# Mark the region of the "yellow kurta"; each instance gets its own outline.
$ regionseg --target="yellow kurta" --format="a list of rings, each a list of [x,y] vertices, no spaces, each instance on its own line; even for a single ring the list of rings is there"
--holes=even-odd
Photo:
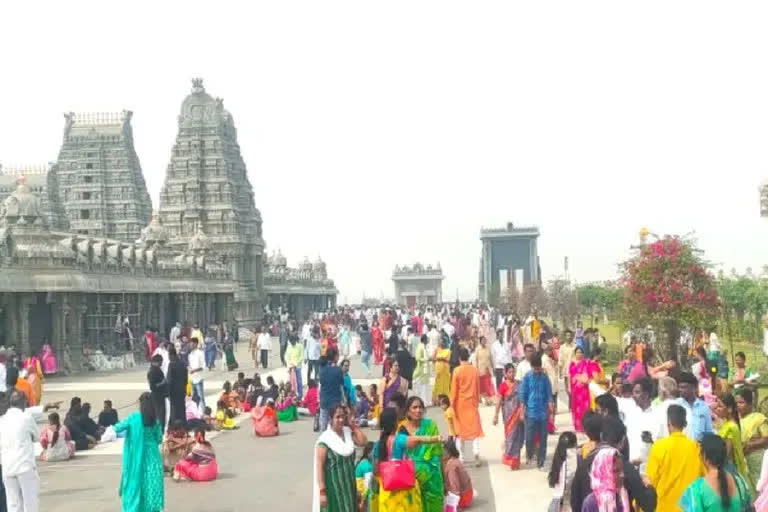
[[[682,511],[678,504],[683,493],[691,483],[704,474],[704,468],[701,458],[698,444],[680,432],[673,432],[667,437],[656,441],[651,448],[647,464],[646,473],[657,493],[657,510],[667,512]]]
[[[450,349],[439,349],[436,354],[436,359],[443,359],[446,361],[437,361],[435,364],[435,383],[432,391],[433,403],[437,403],[437,400],[440,395],[445,395],[450,397],[450,383],[451,379],[449,362],[451,354]]]

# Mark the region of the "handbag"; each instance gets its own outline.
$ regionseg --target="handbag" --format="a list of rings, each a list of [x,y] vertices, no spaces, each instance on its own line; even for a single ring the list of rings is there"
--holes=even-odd
[[[381,478],[382,486],[386,491],[396,491],[412,489],[415,485],[415,466],[413,460],[405,458],[401,460],[392,460],[380,462],[379,467],[379,473]]]

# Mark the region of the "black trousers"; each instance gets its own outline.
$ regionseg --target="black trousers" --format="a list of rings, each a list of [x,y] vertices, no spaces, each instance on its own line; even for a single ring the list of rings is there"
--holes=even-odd
[[[264,349],[260,350],[260,356],[261,362],[263,369],[267,369],[268,367],[268,359],[269,351],[267,350],[262,350]]]
[[[176,420],[180,420],[184,424],[186,424],[186,410],[185,399],[186,393],[176,394],[171,393],[170,398],[170,423]]]
[[[280,347],[280,358],[281,362],[285,367],[286,363],[285,358],[285,353],[287,349],[287,344],[281,344]]]
[[[502,368],[494,368],[494,374],[496,386],[497,390],[504,378],[504,369]]]
[[[160,421],[161,427],[164,432],[165,424],[166,412],[165,397],[158,394],[152,393],[151,398],[157,419]]]

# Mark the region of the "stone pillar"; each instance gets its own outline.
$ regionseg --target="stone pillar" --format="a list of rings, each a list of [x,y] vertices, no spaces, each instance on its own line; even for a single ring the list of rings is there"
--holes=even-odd
[[[20,323],[19,352],[23,357],[30,354],[30,320],[29,316],[32,302],[34,299],[34,295],[30,299],[29,294],[25,294],[20,303],[19,314]]]
[[[161,335],[164,338],[168,336],[169,332],[169,327],[166,322],[167,320],[167,314],[168,294],[160,294],[156,295],[158,307],[158,323],[157,325]]]

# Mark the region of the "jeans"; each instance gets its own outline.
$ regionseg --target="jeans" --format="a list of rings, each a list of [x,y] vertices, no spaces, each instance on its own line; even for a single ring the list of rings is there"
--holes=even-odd
[[[268,358],[269,350],[265,350],[264,349],[260,350],[260,356],[261,362],[263,369],[267,369],[268,367]]]
[[[327,429],[330,419],[330,409],[323,409],[321,408],[319,412],[319,432],[323,433]]]
[[[33,469],[14,476],[9,476],[3,475],[3,482],[5,487],[8,511],[13,512],[37,512],[39,509],[39,478],[37,470]]]
[[[308,360],[308,378],[307,376],[308,381],[312,379],[313,373],[314,369],[314,377],[316,380],[319,378],[320,360]]]
[[[214,349],[212,350],[207,350],[204,352],[205,360],[206,367],[209,369],[213,368],[215,364],[216,354],[216,350]]]
[[[536,440],[536,434],[539,433],[539,448],[537,456],[537,463],[538,467],[542,467],[545,463],[547,446],[547,438],[548,434],[547,427],[547,418],[537,419],[526,417],[525,422],[525,433],[526,455],[529,462],[533,460],[534,444]]]
[[[198,396],[200,399],[200,403],[203,408],[206,406],[205,402],[204,385],[204,381],[202,380],[197,383],[191,383],[192,389],[192,396]]]
[[[297,395],[300,399],[303,395],[303,391],[302,374],[301,367],[299,367],[294,369],[296,378],[296,384],[297,388],[296,393],[297,391]]]
[[[369,352],[363,351],[361,353],[361,362],[362,364],[365,368],[368,374],[369,376],[371,372],[370,363],[371,354]]]

